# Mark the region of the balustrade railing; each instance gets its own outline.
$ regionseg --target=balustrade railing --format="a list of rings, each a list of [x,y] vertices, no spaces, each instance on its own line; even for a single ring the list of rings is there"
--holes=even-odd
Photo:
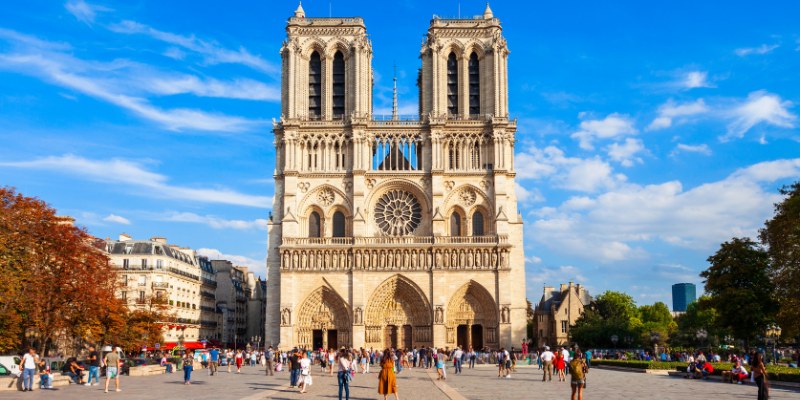
[[[283,238],[283,245],[327,245],[354,246],[377,245],[440,245],[457,244],[480,245],[508,244],[508,235],[490,235],[488,236],[409,236],[392,237],[388,236],[376,237],[337,237],[307,238],[287,237]]]

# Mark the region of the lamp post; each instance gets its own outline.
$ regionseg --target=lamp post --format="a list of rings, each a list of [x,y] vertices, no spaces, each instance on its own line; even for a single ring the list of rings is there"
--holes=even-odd
[[[654,350],[653,356],[654,358],[658,357],[658,343],[660,340],[660,333],[658,332],[651,332],[651,341],[653,342]]]
[[[706,330],[705,329],[701,329],[696,332],[696,336],[700,344],[702,345],[704,341],[708,336],[708,334]]]
[[[619,339],[618,335],[615,334],[610,337],[610,338],[614,346],[615,352],[616,350],[617,343]]]
[[[773,364],[778,365],[777,354],[777,343],[780,337],[782,331],[781,327],[773,323],[768,326],[766,332],[766,337],[770,339],[773,346],[773,350],[772,354]]]

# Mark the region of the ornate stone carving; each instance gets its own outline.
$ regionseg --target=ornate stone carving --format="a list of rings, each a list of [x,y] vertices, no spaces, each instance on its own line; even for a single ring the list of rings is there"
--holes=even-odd
[[[331,206],[334,202],[336,197],[335,193],[332,189],[328,188],[322,188],[317,194],[317,199],[320,204],[326,207]]]
[[[501,309],[501,323],[505,324],[510,323],[510,310],[508,306],[503,306]]]
[[[291,323],[291,312],[289,308],[284,308],[281,312],[281,326],[289,326]]]
[[[372,189],[376,184],[377,183],[376,179],[371,178],[365,180],[365,184],[368,189]]]
[[[298,189],[303,193],[307,192],[311,185],[309,182],[301,182],[299,183],[298,184]]]
[[[470,206],[476,202],[477,196],[476,192],[471,188],[463,188],[458,195],[460,202],[466,206]]]
[[[448,191],[452,190],[455,184],[455,182],[453,181],[445,181],[444,184],[445,187],[447,191]]]
[[[359,325],[363,324],[363,312],[361,308],[357,307],[354,312],[354,323],[355,325]]]
[[[435,310],[435,322],[436,324],[440,324],[444,323],[444,312],[442,307],[441,306],[437,306]]]
[[[393,189],[384,194],[379,200],[375,208],[375,222],[384,234],[391,236],[404,236],[412,234],[418,227],[422,219],[420,202],[411,193],[398,189]]]

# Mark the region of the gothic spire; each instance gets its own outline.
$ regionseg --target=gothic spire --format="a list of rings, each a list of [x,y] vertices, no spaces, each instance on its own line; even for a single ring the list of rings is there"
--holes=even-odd
[[[487,2],[486,5],[486,7],[483,14],[483,18],[486,19],[492,19],[493,17],[493,13],[489,5],[489,2]]]
[[[302,6],[302,1],[300,1],[298,5],[298,8],[295,10],[294,15],[297,18],[305,18],[305,14],[304,10]]]
[[[396,65],[394,66],[393,89],[393,98],[392,119],[394,120],[399,120],[398,109],[397,86],[397,74]]]

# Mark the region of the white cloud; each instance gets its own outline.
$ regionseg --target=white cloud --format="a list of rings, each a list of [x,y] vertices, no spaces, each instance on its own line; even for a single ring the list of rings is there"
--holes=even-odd
[[[544,201],[544,198],[539,189],[535,188],[529,190],[524,187],[517,182],[515,184],[515,191],[517,199],[520,203],[526,204]]]
[[[254,272],[258,276],[266,277],[266,257],[260,260],[240,255],[231,254],[227,254],[217,249],[209,248],[201,248],[196,250],[196,255],[208,257],[211,260],[226,260],[230,261],[237,266],[244,266],[248,267],[250,271]]]
[[[614,143],[609,146],[607,150],[609,157],[614,161],[618,162],[625,167],[632,167],[636,163],[642,164],[643,160],[635,155],[646,150],[641,139],[627,138],[623,143]]]
[[[216,43],[199,39],[193,35],[186,36],[158,30],[151,27],[134,21],[127,20],[109,27],[113,32],[128,34],[141,34],[152,38],[196,53],[204,57],[204,62],[208,64],[240,64],[268,74],[279,74],[279,68],[273,64],[257,55],[252,54],[246,49],[241,47],[237,50],[233,50],[222,47]]]
[[[693,102],[679,104],[670,99],[667,102],[659,107],[657,116],[646,129],[651,131],[668,128],[672,126],[675,120],[680,123],[686,122],[689,117],[709,112],[709,108],[706,104],[703,99],[699,99]]]
[[[671,154],[674,156],[675,155],[681,152],[696,153],[706,155],[711,155],[712,151],[707,144],[691,145],[682,143],[678,143],[676,147]]]
[[[244,220],[228,219],[221,218],[211,215],[199,215],[194,213],[184,212],[173,212],[159,217],[160,220],[176,222],[182,222],[204,224],[216,229],[253,230],[251,229],[266,230],[268,221],[265,219],[257,219],[248,221]]]
[[[594,197],[577,197],[563,202],[559,207],[540,213],[538,219],[527,225],[526,231],[536,242],[557,252],[568,252],[586,259],[604,262],[645,259],[649,254],[641,247],[653,242],[662,242],[673,246],[710,251],[720,243],[734,236],[753,236],[772,212],[772,204],[780,200],[780,196],[774,189],[775,181],[800,178],[800,159],[786,159],[756,164],[733,172],[725,179],[700,185],[686,191],[679,180],[649,185],[625,184]]]
[[[54,172],[74,175],[87,180],[113,184],[116,187],[136,188],[131,192],[138,195],[199,202],[204,203],[216,203],[263,208],[270,208],[272,203],[272,197],[250,195],[223,188],[209,189],[170,185],[166,176],[146,170],[143,166],[137,163],[120,159],[100,160],[94,160],[72,155],[42,157],[31,161],[5,162],[0,162],[0,167],[6,167],[45,170]]]
[[[109,214],[109,215],[103,218],[103,221],[115,223],[120,224],[128,225],[131,223],[130,220],[124,217],[117,215],[113,214]]]
[[[727,134],[721,137],[720,140],[725,141],[735,138],[742,138],[744,134],[757,125],[764,124],[785,128],[794,128],[797,115],[790,112],[789,110],[794,104],[787,100],[783,100],[777,95],[761,90],[749,94],[747,100],[732,109],[729,113],[731,120],[727,128]]]
[[[182,75],[178,76],[165,76],[143,77],[142,83],[147,91],[160,95],[191,94],[202,97],[211,97],[235,99],[279,101],[281,97],[278,88],[250,79],[237,79],[230,82],[225,82],[210,78],[202,79],[192,75]]]
[[[690,71],[685,74],[681,83],[681,84],[685,89],[702,88],[710,88],[715,87],[708,80],[708,73],[704,71]]]
[[[572,134],[571,137],[578,140],[581,148],[587,150],[594,150],[593,141],[600,139],[612,139],[628,135],[636,134],[637,132],[632,119],[629,116],[616,113],[612,113],[603,119],[597,119],[585,120],[580,123],[580,130]]]
[[[110,11],[108,8],[100,6],[88,4],[83,0],[71,0],[66,2],[64,6],[67,10],[70,13],[79,21],[91,26],[96,19],[97,12]]]
[[[770,53],[774,50],[781,46],[777,44],[771,45],[763,44],[757,47],[747,48],[738,48],[733,52],[738,56],[743,57],[751,55],[762,55]]]
[[[517,178],[521,180],[547,180],[554,186],[565,189],[584,192],[594,192],[598,190],[611,188],[626,180],[626,176],[619,174],[614,174],[612,168],[609,164],[598,157],[588,158],[567,157],[562,150],[554,146],[549,146],[543,149],[532,146],[525,151],[516,154],[515,166],[525,166],[517,168]]]
[[[582,270],[574,266],[568,265],[563,265],[555,268],[543,265],[535,265],[528,268],[527,275],[527,285],[533,296],[529,299],[536,304],[541,298],[543,286],[558,287],[560,284],[570,282],[587,282],[588,280]]]

